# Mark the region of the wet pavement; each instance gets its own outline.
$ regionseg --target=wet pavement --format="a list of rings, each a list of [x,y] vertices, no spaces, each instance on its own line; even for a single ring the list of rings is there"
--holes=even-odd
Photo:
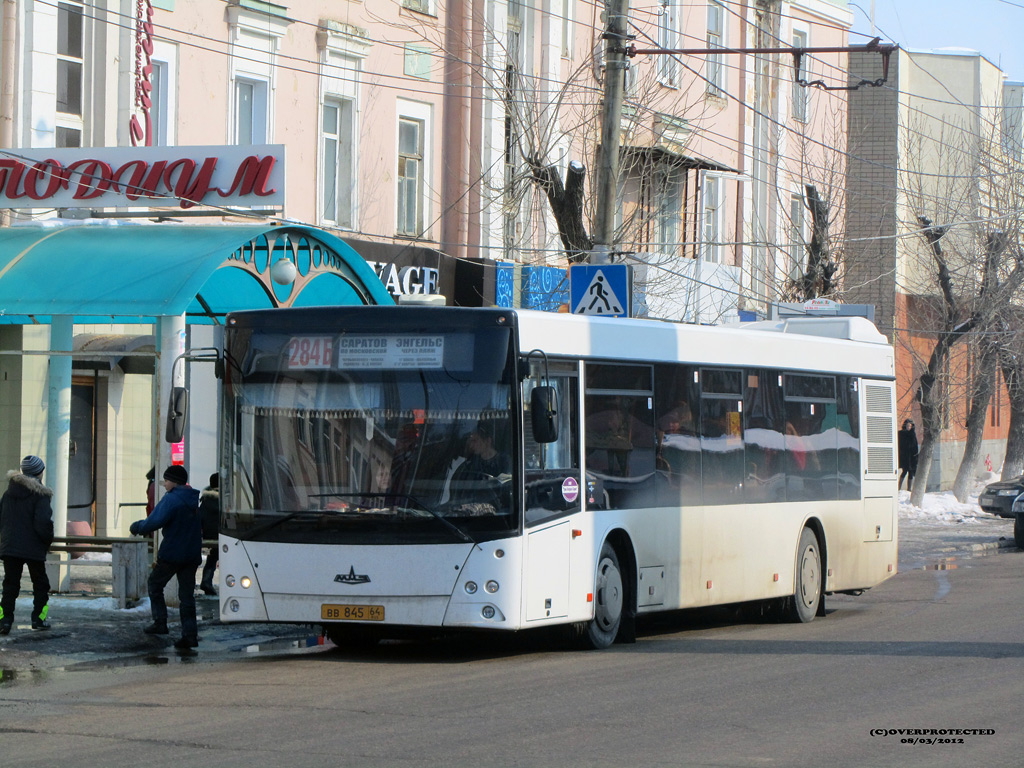
[[[1013,536],[1014,521],[985,513],[978,510],[972,514],[952,512],[939,518],[914,516],[914,511],[901,508],[899,523],[899,547],[898,566],[901,571],[919,568],[935,568],[936,564],[950,559],[971,557],[997,553],[1005,550],[1016,551]]]
[[[179,652],[172,644],[180,635],[176,607],[169,607],[169,634],[164,636],[145,635],[143,629],[152,622],[147,598],[135,607],[119,610],[111,593],[109,573],[99,573],[105,569],[90,567],[88,577],[75,577],[73,568],[69,594],[51,595],[48,619],[51,629],[35,631],[31,629],[31,584],[26,575],[16,607],[14,625],[9,635],[0,637],[0,684],[48,670],[101,666],[122,666],[127,663],[162,664],[252,656],[259,653],[293,651],[316,648],[322,643],[317,625],[223,623],[219,621],[219,602],[216,596],[196,595],[200,642],[199,649]]]

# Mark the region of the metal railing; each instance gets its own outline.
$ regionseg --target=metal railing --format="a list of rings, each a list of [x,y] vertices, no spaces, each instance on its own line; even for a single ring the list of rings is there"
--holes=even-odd
[[[47,567],[51,585],[56,587],[57,592],[66,591],[61,587],[70,582],[70,568],[103,566],[111,568],[111,583],[113,596],[119,608],[126,608],[129,602],[141,599],[147,594],[146,583],[152,558],[152,539],[135,537],[55,536],[49,552],[58,556],[47,558]],[[71,555],[91,553],[101,554],[110,553],[110,561],[74,558],[62,559],[59,554],[65,552]]]

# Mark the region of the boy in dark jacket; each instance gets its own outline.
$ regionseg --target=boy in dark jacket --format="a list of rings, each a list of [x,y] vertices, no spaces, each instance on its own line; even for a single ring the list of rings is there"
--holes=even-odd
[[[8,635],[13,625],[14,611],[24,567],[28,566],[33,589],[32,629],[39,630],[49,629],[50,625],[47,621],[49,584],[45,568],[45,559],[54,534],[51,503],[53,492],[42,484],[40,478],[46,466],[40,458],[30,455],[22,459],[20,471],[8,471],[9,487],[0,500],[0,557],[4,565],[3,591],[0,600],[0,635]]]
[[[166,493],[148,518],[131,523],[130,532],[135,535],[144,535],[161,528],[165,531],[148,584],[153,624],[143,629],[146,634],[168,635],[166,603],[164,597],[164,588],[172,577],[177,577],[182,637],[173,644],[181,650],[198,647],[198,628],[194,593],[196,569],[202,561],[201,554],[202,538],[200,517],[198,511],[199,491],[189,486],[187,470],[178,465],[171,465],[163,474]]]

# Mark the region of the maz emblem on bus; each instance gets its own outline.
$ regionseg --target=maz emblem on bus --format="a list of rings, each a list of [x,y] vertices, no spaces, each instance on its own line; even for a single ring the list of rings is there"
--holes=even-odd
[[[351,566],[349,573],[345,575],[339,574],[335,576],[334,581],[347,584],[358,584],[369,583],[371,580],[368,575],[357,575],[354,570],[354,566]]]

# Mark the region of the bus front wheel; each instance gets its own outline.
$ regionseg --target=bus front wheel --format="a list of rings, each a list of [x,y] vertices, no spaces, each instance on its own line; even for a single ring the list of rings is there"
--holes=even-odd
[[[617,553],[610,543],[604,542],[599,556],[594,593],[594,618],[588,622],[584,622],[576,626],[576,633],[582,647],[598,650],[611,646],[615,641],[622,623],[625,600],[623,580]]]
[[[818,612],[822,597],[821,586],[822,564],[818,537],[808,528],[803,528],[797,551],[796,565],[795,594],[789,599],[788,616],[791,621],[802,623],[810,622]]]

